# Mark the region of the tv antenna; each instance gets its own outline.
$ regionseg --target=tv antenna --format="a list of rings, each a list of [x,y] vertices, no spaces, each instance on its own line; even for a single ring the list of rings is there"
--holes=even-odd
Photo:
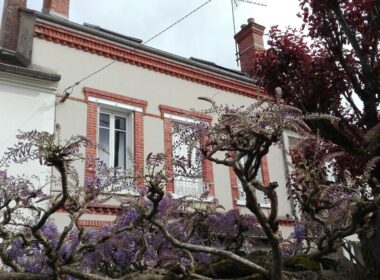
[[[231,0],[231,9],[232,13],[233,27],[234,35],[236,35],[236,28],[235,11],[239,4],[239,2],[246,3],[253,5],[255,5],[264,7],[268,6],[265,3],[257,1],[243,0]],[[236,58],[237,66],[239,66],[238,46],[236,42],[235,43]]]

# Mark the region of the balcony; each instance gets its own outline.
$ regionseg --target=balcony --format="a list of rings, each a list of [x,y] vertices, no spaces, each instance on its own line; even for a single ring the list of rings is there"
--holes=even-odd
[[[256,190],[256,193],[257,201],[259,204],[261,208],[269,208],[271,207],[269,199],[266,196],[262,191]],[[238,181],[238,194],[237,205],[244,206],[246,205],[246,194],[244,191],[240,181]]]
[[[205,196],[205,193],[209,191],[209,187],[210,183],[203,182],[202,178],[196,178],[180,176],[178,176],[174,178],[174,192],[173,196],[178,198],[181,197],[187,197],[191,199],[208,201],[212,199],[208,196]]]
[[[138,195],[138,193],[136,189],[136,183],[134,179],[135,178],[126,178],[124,179],[119,181],[104,189],[103,193],[109,193],[107,194],[113,193],[111,194],[130,195]]]

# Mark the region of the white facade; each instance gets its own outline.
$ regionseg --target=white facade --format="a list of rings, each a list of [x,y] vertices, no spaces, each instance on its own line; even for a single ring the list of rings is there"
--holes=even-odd
[[[0,134],[0,151],[1,157],[8,147],[12,147],[17,141],[16,135],[21,131],[27,131],[34,130],[54,133],[55,109],[55,91],[58,83],[45,81],[20,75],[12,74],[4,72],[0,72],[0,126],[2,130]],[[18,165],[12,164],[7,170],[13,175],[27,175],[25,176],[37,175],[42,179],[50,174],[51,169],[40,165],[38,161],[27,164]]]
[[[200,110],[208,109],[209,105],[197,97],[213,99],[217,104],[226,104],[232,107],[246,106],[256,102],[258,97],[266,96],[264,92],[254,84],[253,80],[242,73],[202,61],[183,58],[141,45],[135,40],[102,31],[70,22],[64,19],[29,10],[22,10],[20,14],[20,26],[17,53],[26,64],[38,66],[50,72],[58,73],[62,78],[59,85],[30,78],[8,74],[0,74],[0,93],[2,97],[0,105],[0,125],[8,133],[0,134],[0,149],[13,144],[18,129],[25,130],[36,129],[42,131],[53,132],[55,123],[61,126],[62,138],[68,138],[74,135],[83,135],[110,148],[109,155],[103,155],[97,151],[85,150],[89,157],[100,157],[107,161],[110,166],[121,166],[125,168],[132,165],[127,159],[126,150],[131,149],[135,154],[134,161],[143,166],[145,157],[150,153],[166,153],[169,149],[167,143],[172,141],[172,124],[194,117],[190,109]],[[198,195],[207,188],[226,210],[237,208],[243,213],[249,213],[239,198],[239,188],[234,174],[224,166],[202,163],[202,177],[190,182],[183,180],[167,187],[167,191],[179,195],[189,193],[189,185],[193,188],[191,192]],[[273,147],[266,158],[263,174],[272,182],[278,182],[279,214],[284,225],[282,230],[285,236],[292,230],[294,208],[287,199],[286,184],[286,159],[280,147]],[[83,78],[111,63],[113,64],[100,72],[82,81],[70,90],[70,95],[63,103],[57,102],[65,94],[65,90]],[[17,173],[40,174],[48,174],[50,170],[45,171],[36,163],[26,171],[14,168]],[[78,163],[76,166],[82,183],[90,171],[88,164]],[[112,220],[111,216],[105,220],[99,213],[86,218],[107,221]],[[65,225],[65,219],[57,216],[58,224]],[[125,123],[120,127],[116,126],[115,120]],[[268,205],[262,204],[263,211],[268,212]],[[101,124],[102,113],[105,120]],[[116,145],[115,139],[120,140]]]

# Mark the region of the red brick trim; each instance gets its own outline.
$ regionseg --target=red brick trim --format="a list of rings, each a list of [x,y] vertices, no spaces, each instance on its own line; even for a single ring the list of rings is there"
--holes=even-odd
[[[37,22],[35,26],[35,36],[42,39],[95,54],[141,67],[194,82],[219,89],[254,98],[261,97],[269,97],[266,93],[255,85],[235,80],[205,71],[180,64],[165,59],[128,48],[94,37],[89,36],[70,30],[51,25],[44,22]]]
[[[112,221],[94,220],[79,220],[78,222],[78,226],[80,226],[90,228],[97,228],[101,227],[105,225],[112,225],[115,223]]]
[[[121,207],[117,205],[111,205],[103,204],[105,205],[99,204],[93,204],[86,207],[86,213],[91,214],[111,215],[115,216],[120,215],[121,211]],[[63,213],[67,212],[65,208],[61,208],[56,211],[62,213]]]
[[[134,166],[136,174],[143,174],[144,170],[144,117],[142,112],[134,112],[134,152],[135,166]],[[140,188],[144,186],[144,181],[142,178],[138,178],[137,181],[137,187],[141,187]]]
[[[210,160],[204,159],[202,161],[202,169],[203,181],[207,184],[208,184],[209,195],[213,197],[215,197],[215,190],[214,179],[213,168],[213,164]],[[201,142],[202,145],[204,143],[208,140],[204,137],[202,137]]]
[[[233,203],[233,208],[238,208],[237,201],[239,197],[238,188],[238,179],[235,173],[234,172],[232,167],[229,168],[230,181],[231,191]],[[263,183],[266,187],[270,182],[268,164],[267,160],[267,156],[264,156],[261,160],[261,169],[262,173]]]
[[[105,225],[113,225],[114,223],[114,221],[94,220],[79,220],[78,223],[79,226],[87,227],[92,228],[96,228],[101,227]],[[296,220],[285,217],[278,217],[277,220],[281,226],[293,226],[296,222]]]
[[[98,104],[97,104],[93,102],[88,102],[87,107],[87,138],[93,142],[93,143],[97,143],[97,135],[98,127],[97,129],[98,117]],[[97,149],[95,145],[87,145],[86,148],[86,157],[87,159],[85,165],[85,177],[91,177],[95,175],[95,159],[97,155]]]
[[[164,119],[164,152],[166,156],[168,162],[170,163],[172,159],[172,144],[173,146],[172,139],[172,121],[169,119]],[[165,169],[166,172],[168,176],[172,178],[173,174],[173,168],[172,164],[166,164]],[[169,192],[174,193],[174,186],[173,181],[169,181],[166,185],[166,191]]]
[[[112,215],[119,215],[121,212],[121,207],[117,205],[109,205],[103,204],[105,205],[99,204],[92,204],[87,207],[87,210],[92,214]]]
[[[161,104],[159,106],[161,114],[161,117],[164,118],[164,113],[176,115],[188,118],[193,118],[206,122],[210,123],[212,121],[212,117],[208,115],[197,112],[182,109]]]
[[[66,98],[66,99],[79,102],[86,103],[88,102],[84,99],[70,96],[69,96],[67,97]],[[64,96],[63,94],[57,94],[56,97],[61,98],[61,99],[65,97]]]
[[[88,87],[84,87],[83,89],[85,96],[85,101],[88,102],[88,96],[100,98],[108,100],[122,103],[132,105],[137,107],[141,107],[145,113],[148,103],[148,102],[144,100],[134,98],[105,91]]]
[[[264,156],[261,160],[261,166],[263,182],[264,185],[268,185],[270,182],[269,172],[268,165],[267,156]]]
[[[235,173],[234,172],[232,167],[229,167],[229,171],[230,181],[231,191],[233,206],[233,208],[238,208],[238,206],[237,201],[239,196],[238,189],[238,179]]]
[[[297,220],[286,217],[280,216],[279,218],[278,216],[276,221],[278,221],[280,225],[285,226],[293,226],[297,221]]]
[[[203,121],[212,122],[212,117],[194,112],[185,110],[163,105],[160,105],[161,114],[164,119],[164,151],[169,163],[172,157],[172,120],[164,117],[164,113],[169,113],[178,115],[186,117],[194,117]],[[211,161],[207,160],[202,160],[202,176],[203,180],[208,186],[210,196],[215,196],[215,191],[213,170],[213,166]],[[172,181],[167,183],[166,190],[169,192],[174,192],[174,186]],[[166,167],[166,171],[171,178],[173,174],[173,169],[172,165],[168,164]],[[205,139],[201,139],[201,142],[205,141]]]
[[[154,117],[161,118],[161,116],[148,113],[146,113],[146,110],[148,103],[147,101],[134,98],[120,95],[114,94],[110,92],[99,90],[87,87],[86,86],[83,90],[85,94],[85,98],[72,97],[72,96],[67,97],[66,99],[70,100],[84,103],[88,103],[88,96],[91,96],[104,99],[111,100],[117,102],[128,104],[138,107],[142,108],[144,113],[144,115],[146,115]],[[62,94],[57,94],[56,96],[63,99],[64,95]]]
[[[97,143],[97,135],[98,127],[97,129],[98,111],[98,104],[94,102],[89,101],[88,97],[96,97],[130,105],[141,107],[146,111],[147,101],[141,100],[116,94],[87,87],[83,89],[85,95],[85,99],[87,103],[87,136],[92,142]],[[134,148],[135,170],[136,172],[140,172],[144,164],[144,126],[143,113],[134,111]],[[94,167],[97,150],[95,146],[91,145],[86,147],[86,153],[87,159],[85,167],[85,176],[89,177],[94,175]],[[139,181],[138,180],[138,187],[144,182]]]
[[[162,117],[163,116],[150,113],[146,113],[145,111],[144,116],[146,116],[154,118],[162,119]]]

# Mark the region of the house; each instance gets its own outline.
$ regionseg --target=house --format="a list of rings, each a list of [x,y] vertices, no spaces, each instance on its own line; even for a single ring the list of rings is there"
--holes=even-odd
[[[95,148],[87,148],[87,156],[99,157],[109,165],[126,169],[132,165],[143,165],[146,155],[151,152],[164,152],[171,148],[174,137],[172,124],[190,122],[195,120],[208,122],[212,120],[208,117],[194,112],[189,109],[206,109],[208,105],[196,98],[200,96],[214,98],[216,102],[236,106],[251,104],[259,98],[264,97],[266,93],[255,85],[253,79],[245,74],[250,70],[250,62],[256,50],[263,47],[263,27],[250,18],[235,37],[239,50],[242,71],[231,70],[207,61],[194,58],[185,58],[143,45],[141,40],[112,32],[95,25],[86,24],[82,25],[69,21],[70,0],[44,0],[42,12],[27,9],[25,0],[6,0],[4,4],[3,24],[4,34],[11,34],[12,48],[16,56],[26,70],[35,67],[60,75],[61,79],[56,92],[55,122],[61,126],[61,136],[84,135],[104,146],[109,153],[102,153]],[[227,209],[240,208],[243,213],[247,211],[243,204],[244,193],[240,189],[236,176],[224,166],[219,166],[204,160],[202,164],[202,174],[197,182],[189,182],[184,178],[178,178],[168,185],[166,190],[178,196],[191,194],[196,196],[206,190]],[[281,199],[279,205],[280,225],[283,233],[286,237],[292,230],[294,208],[288,200],[285,186],[287,171],[286,157],[281,149],[273,147],[261,165],[263,183],[276,180],[279,184],[278,194]],[[111,205],[93,205],[89,208],[94,213],[86,214],[82,225],[95,226],[112,221],[118,208]],[[94,167],[90,162],[77,167],[82,179],[94,173]],[[75,81],[111,63],[107,70],[92,76],[76,85]],[[57,224],[65,225],[65,216],[56,216]],[[132,164],[127,155],[127,149],[132,151],[134,159]],[[265,197],[261,197],[261,207],[268,207]]]

